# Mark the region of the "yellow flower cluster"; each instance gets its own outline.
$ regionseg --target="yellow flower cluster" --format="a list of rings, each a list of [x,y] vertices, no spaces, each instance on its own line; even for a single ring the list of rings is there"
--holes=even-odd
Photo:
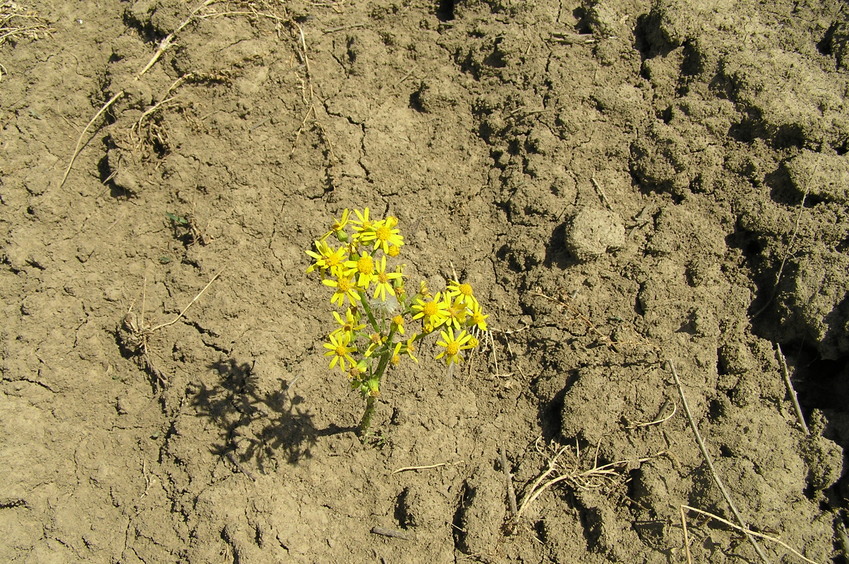
[[[487,317],[469,284],[451,281],[443,291],[431,294],[423,282],[413,296],[407,294],[402,265],[390,270],[387,263],[398,257],[405,241],[398,228],[398,219],[392,216],[381,219],[371,218],[369,208],[361,210],[344,210],[340,218],[334,220],[329,231],[314,243],[314,249],[305,252],[313,260],[306,272],[320,271],[323,284],[334,290],[329,302],[345,310],[333,312],[337,325],[323,345],[332,368],[337,366],[351,378],[352,387],[367,397],[379,396],[381,378],[389,365],[397,365],[405,355],[418,362],[414,353],[418,342],[431,333],[439,331],[438,351],[435,357],[450,365],[462,361],[464,352],[479,346],[479,335],[487,330]],[[417,325],[417,331],[407,331],[408,321]]]

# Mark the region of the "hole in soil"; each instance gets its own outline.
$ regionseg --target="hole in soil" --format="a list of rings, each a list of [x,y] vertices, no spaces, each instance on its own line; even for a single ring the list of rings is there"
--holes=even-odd
[[[540,520],[534,523],[533,527],[535,531],[540,542],[545,543],[547,542],[547,538],[546,529],[544,521]]]
[[[704,71],[704,61],[701,53],[691,40],[688,40],[683,42],[683,54],[684,56],[681,67],[682,74],[686,76],[694,76],[699,74]]]
[[[709,402],[708,411],[708,417],[711,421],[715,421],[720,418],[725,414],[725,407],[722,401],[718,399],[713,399]]]
[[[410,491],[409,487],[403,490],[396,500],[394,515],[396,521],[401,528],[406,529],[413,524],[413,519],[409,511],[409,500]]]
[[[450,21],[455,19],[455,0],[439,0],[438,7],[436,13],[438,19],[443,22]]]
[[[634,48],[639,51],[643,60],[651,59],[658,56],[665,56],[678,46],[668,41],[659,32],[660,18],[654,13],[642,14],[637,18],[634,30]]]
[[[809,481],[803,490],[803,495],[809,500],[815,499],[817,493],[812,484]]]
[[[836,360],[824,359],[817,359],[804,366],[798,366],[795,373],[791,367],[791,380],[796,380],[801,385],[795,386],[804,412],[814,408],[821,409],[845,411],[849,402],[849,359],[844,357]]]
[[[831,56],[833,53],[833,37],[839,25],[835,22],[827,29],[823,37],[816,45],[817,50],[824,56]]]
[[[585,7],[579,7],[573,10],[572,15],[577,21],[575,28],[576,32],[580,34],[592,34],[594,30],[589,19],[589,15]]]
[[[466,544],[466,532],[464,528],[463,529],[465,512],[470,501],[473,495],[473,491],[469,487],[467,483],[464,483],[460,495],[459,503],[452,520],[452,534],[455,548],[465,553],[468,553],[468,548]]]

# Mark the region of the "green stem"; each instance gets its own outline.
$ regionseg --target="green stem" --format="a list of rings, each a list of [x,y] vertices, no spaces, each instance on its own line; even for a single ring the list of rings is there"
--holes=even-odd
[[[363,292],[359,292],[360,300],[365,310],[370,323],[374,331],[379,333],[380,329],[374,316],[368,301],[367,296]]]
[[[368,396],[367,399],[366,408],[359,425],[358,429],[358,433],[361,438],[363,438],[370,427],[376,401],[376,396]]]
[[[380,382],[391,358],[392,350],[391,351],[392,339],[395,333],[395,329],[391,328],[387,338],[384,351],[381,355],[379,363],[377,368],[373,374],[372,378],[376,379],[378,383],[378,391],[380,386]],[[366,408],[358,428],[358,433],[361,438],[364,437],[370,426],[372,417],[374,410],[377,396],[369,395],[367,397]]]

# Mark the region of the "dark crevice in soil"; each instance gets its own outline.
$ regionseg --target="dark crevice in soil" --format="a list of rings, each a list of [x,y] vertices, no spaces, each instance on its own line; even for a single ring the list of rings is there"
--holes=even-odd
[[[455,19],[455,0],[438,0],[438,6],[436,12],[437,17],[440,21],[445,22],[451,21]]]
[[[466,541],[466,532],[464,528],[465,516],[466,511],[473,495],[473,492],[467,483],[464,483],[460,493],[458,505],[452,520],[452,536],[455,549],[468,554],[468,547]]]

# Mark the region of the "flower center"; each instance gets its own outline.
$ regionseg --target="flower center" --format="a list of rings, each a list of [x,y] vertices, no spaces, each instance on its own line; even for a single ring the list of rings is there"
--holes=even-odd
[[[388,241],[392,235],[390,227],[384,226],[380,226],[376,231],[376,238],[381,241]]]
[[[438,311],[438,308],[435,302],[428,302],[423,305],[422,311],[425,315],[431,317],[436,315]]]
[[[459,353],[460,345],[456,342],[451,342],[447,344],[446,350],[448,355],[451,356],[455,356]]]
[[[385,272],[380,272],[377,276],[378,280],[381,284],[385,284],[389,282],[389,278]]]
[[[348,292],[351,288],[351,284],[350,279],[346,278],[342,278],[338,280],[338,286],[339,291],[344,292]]]
[[[472,296],[473,292],[471,285],[466,283],[465,283],[458,285],[458,289],[459,293],[467,297]]]
[[[359,273],[364,274],[371,274],[374,269],[374,263],[372,258],[368,255],[364,255],[358,259],[357,264],[357,268]]]
[[[340,344],[334,349],[335,354],[340,357],[346,356],[347,352],[346,347]]]
[[[333,267],[338,266],[341,262],[341,258],[336,252],[326,257],[325,262],[329,267]]]

